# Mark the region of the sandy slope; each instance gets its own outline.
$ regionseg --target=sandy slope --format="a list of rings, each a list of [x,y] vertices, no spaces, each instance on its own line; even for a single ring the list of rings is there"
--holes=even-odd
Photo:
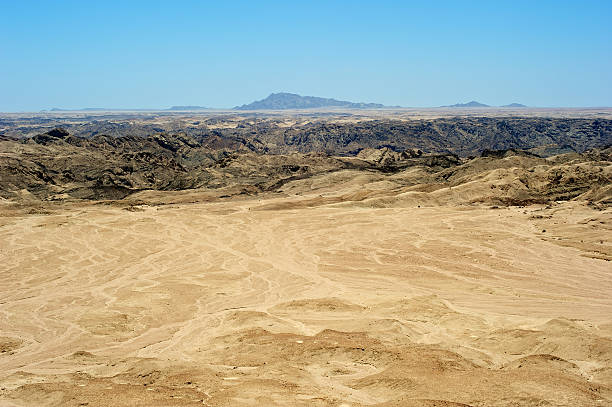
[[[401,406],[606,406],[612,405],[612,270],[610,263],[611,210],[597,211],[575,202],[549,207],[494,209],[482,207],[373,208],[337,205],[314,207],[291,206],[296,199],[313,201],[315,195],[277,200],[147,206],[130,211],[105,205],[67,207],[49,214],[3,218],[0,228],[0,405],[250,406],[363,406],[368,405]]]

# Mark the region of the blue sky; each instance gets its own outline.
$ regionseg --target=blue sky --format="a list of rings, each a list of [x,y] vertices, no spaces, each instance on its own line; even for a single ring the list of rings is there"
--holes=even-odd
[[[55,107],[161,108],[176,105],[230,107],[266,97],[269,93],[282,91],[347,100],[419,107],[436,106],[474,100],[493,105],[518,102],[534,106],[612,106],[612,1],[301,1],[164,1],[0,1],[0,111],[33,111]]]

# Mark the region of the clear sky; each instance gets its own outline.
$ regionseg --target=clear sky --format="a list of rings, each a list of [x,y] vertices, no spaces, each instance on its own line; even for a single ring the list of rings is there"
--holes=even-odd
[[[252,1],[21,1],[0,0],[0,111],[33,111],[55,107],[163,108],[175,105],[230,107],[266,97],[269,93],[282,91],[346,100],[418,107],[436,106],[474,100],[493,105],[518,102],[533,106],[612,106],[612,1],[515,1]]]

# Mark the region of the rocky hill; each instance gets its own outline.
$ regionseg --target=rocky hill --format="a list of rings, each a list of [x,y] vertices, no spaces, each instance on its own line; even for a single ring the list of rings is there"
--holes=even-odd
[[[116,137],[132,136],[145,138],[156,135],[180,134],[194,138],[211,150],[247,150],[260,153],[280,154],[322,152],[332,155],[356,155],[361,149],[387,147],[397,151],[416,148],[428,153],[453,153],[462,157],[477,156],[484,150],[522,149],[543,156],[572,152],[582,152],[590,149],[612,145],[612,119],[513,117],[468,117],[415,120],[381,119],[376,120],[346,121],[319,119],[292,120],[288,125],[284,118],[228,116],[203,118],[196,120],[168,118],[165,122],[154,120],[117,119],[110,116],[82,122],[63,123],[55,119],[38,119],[0,120],[0,134],[16,138],[25,138],[46,132],[59,124],[75,137],[88,138],[101,135]]]
[[[445,106],[441,106],[444,107],[463,108],[483,107],[489,107],[491,106],[475,101],[469,101],[471,102],[463,103],[459,103],[451,105]]]
[[[517,204],[572,199],[579,197],[604,204],[612,203],[612,151],[608,148],[582,153],[570,153],[546,159],[521,150],[486,151],[478,158],[462,159],[451,153],[426,153],[419,149],[366,148],[351,156],[337,156],[314,152],[283,154],[267,154],[244,140],[229,148],[219,148],[207,137],[156,134],[148,137],[125,136],[121,137],[97,136],[90,138],[75,137],[61,128],[27,139],[19,140],[4,136],[0,140],[0,198],[13,202],[122,199],[142,191],[174,191],[195,189],[206,190],[217,197],[266,193],[300,193],[311,188],[312,183],[332,186],[341,180],[364,176],[379,186],[394,185],[390,189],[384,188],[338,200],[401,200],[411,191],[420,193],[419,200],[442,202],[451,198],[460,203],[474,203]],[[462,190],[460,197],[454,195]]]
[[[325,98],[309,96],[302,96],[297,94],[287,93],[272,93],[267,98],[240,106],[234,108],[237,110],[275,110],[298,109],[331,108],[366,109],[385,108],[383,104],[370,103],[357,103],[346,101],[342,101],[330,98]]]
[[[495,118],[454,118],[445,119],[402,121],[398,120],[378,120],[354,123],[337,123],[321,122],[287,128],[261,129],[253,138],[270,152],[286,153],[293,151],[305,152],[316,151],[325,151],[331,154],[351,155],[363,148],[389,147],[395,150],[417,148],[430,153],[452,153],[465,157],[478,155],[485,149],[495,150],[512,148],[519,149],[533,149],[535,153],[546,156],[573,151],[581,152],[592,148],[606,146],[612,144],[612,120],[516,118],[503,119]]]

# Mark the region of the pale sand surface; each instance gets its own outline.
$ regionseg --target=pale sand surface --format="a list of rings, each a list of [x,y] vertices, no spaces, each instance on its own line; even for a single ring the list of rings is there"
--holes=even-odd
[[[374,208],[345,206],[292,207],[291,202],[312,197],[266,200],[146,206],[130,211],[107,205],[74,206],[54,210],[51,214],[4,217],[0,226],[0,406],[88,405],[163,406],[366,406],[449,406],[465,404],[476,406],[612,406],[612,267],[609,261],[611,210],[597,211],[573,202],[546,209],[539,206],[521,208],[453,207]]]

